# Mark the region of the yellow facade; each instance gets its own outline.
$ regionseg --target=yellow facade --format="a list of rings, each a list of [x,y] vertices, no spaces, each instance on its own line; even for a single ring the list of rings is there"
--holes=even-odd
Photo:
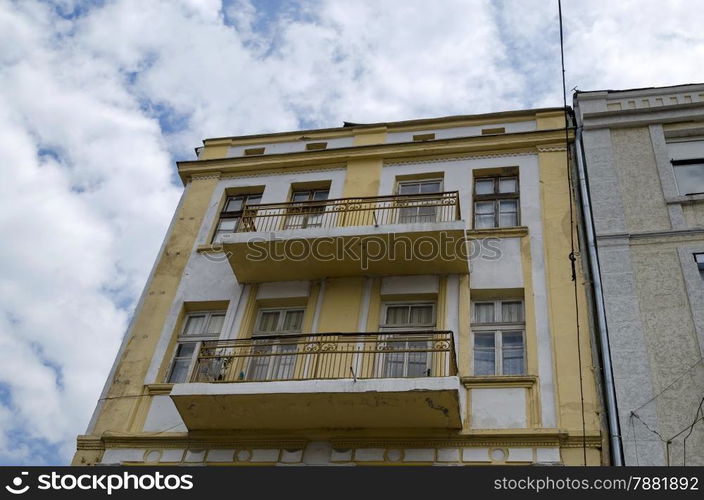
[[[356,126],[324,130],[206,140],[198,160],[178,164],[186,189],[87,435],[79,436],[74,464],[116,463],[211,464],[521,464],[553,462],[569,465],[601,464],[604,460],[599,396],[593,372],[589,317],[581,260],[578,254],[576,288],[571,278],[570,249],[575,226],[570,224],[570,197],[563,110],[548,109]],[[275,246],[267,246],[265,258],[254,260],[242,232],[233,242],[211,243],[226,197],[261,186],[265,195],[277,189],[284,194],[248,215],[261,224],[268,210],[284,222],[268,231],[282,248],[295,239],[308,246],[347,244],[363,253],[392,234],[409,244],[433,246],[449,235],[455,243],[447,256],[431,259],[378,257],[362,269],[356,261],[274,258]],[[475,343],[482,328],[473,323],[473,304],[521,303],[522,364],[521,373],[477,375]],[[192,365],[188,381],[170,383],[168,379],[187,319],[198,311],[226,311],[219,337],[220,380],[197,379]],[[519,179],[520,225],[477,229],[474,219],[473,182],[485,173]],[[319,189],[328,186],[335,222],[325,223],[326,207],[321,228],[286,229],[291,216],[305,212],[287,203],[297,186]],[[301,311],[300,335],[254,341],[264,311]],[[390,306],[420,311],[429,326],[402,337],[406,354],[390,353],[398,329],[388,327]],[[400,183],[431,179],[442,183],[444,191],[458,194],[439,198],[404,198],[397,193]],[[499,245],[507,266],[470,259],[459,250],[487,243]],[[258,360],[269,368],[267,381],[248,381],[248,371]],[[432,223],[399,223],[408,210],[432,214]],[[327,149],[284,151],[287,144],[326,142]],[[263,155],[235,157],[233,152],[254,145],[266,148]],[[273,363],[289,363],[285,380],[271,376]],[[411,359],[422,359],[423,374],[411,376]],[[501,361],[509,353],[494,346],[490,355]],[[218,284],[210,288],[198,281],[200,273]],[[217,287],[237,294],[216,296]],[[200,349],[193,363],[206,362]],[[499,324],[496,339],[507,339]],[[436,217],[450,205],[446,220]],[[402,361],[391,371],[390,359]]]

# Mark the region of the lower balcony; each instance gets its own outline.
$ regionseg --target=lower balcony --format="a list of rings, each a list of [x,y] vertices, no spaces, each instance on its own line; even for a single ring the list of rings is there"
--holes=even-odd
[[[170,396],[189,430],[376,428],[420,428],[461,429],[464,410],[464,395],[457,375],[453,334],[448,331],[394,331],[384,332],[263,336],[251,339],[203,342],[189,383],[174,385]]]

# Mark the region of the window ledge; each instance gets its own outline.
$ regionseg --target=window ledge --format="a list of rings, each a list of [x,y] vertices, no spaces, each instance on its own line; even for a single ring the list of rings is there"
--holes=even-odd
[[[666,199],[666,204],[676,204],[689,203],[704,202],[704,193],[697,194],[685,195]]]
[[[470,229],[466,231],[468,237],[473,238],[483,238],[488,237],[505,238],[520,237],[528,235],[529,231],[527,226],[517,226],[513,227],[496,228],[482,229]]]
[[[174,384],[170,383],[154,383],[152,384],[146,384],[145,386],[147,394],[151,396],[156,395],[169,395]]]
[[[498,375],[494,376],[465,376],[460,378],[461,383],[467,388],[488,387],[531,387],[537,383],[538,377],[534,375]]]
[[[201,253],[220,253],[224,252],[222,245],[204,244],[200,245],[196,248],[196,252]]]

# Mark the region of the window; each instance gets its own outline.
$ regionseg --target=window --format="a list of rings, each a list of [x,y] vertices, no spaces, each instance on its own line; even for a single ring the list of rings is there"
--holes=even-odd
[[[438,212],[437,200],[428,198],[425,202],[422,198],[415,201],[408,201],[400,200],[398,203],[412,205],[399,208],[399,218],[398,223],[410,223],[437,222]],[[429,179],[431,180],[409,181],[398,182],[398,195],[419,195],[436,193],[440,193],[442,189],[442,179]],[[432,203],[432,205],[427,205],[427,203]]]
[[[435,138],[435,133],[425,133],[421,134],[417,134],[413,135],[413,141],[417,142],[419,141],[423,141],[434,140]]]
[[[243,218],[243,212],[245,205],[252,205],[261,203],[262,193],[257,194],[245,194],[233,196],[228,196],[223,207],[213,239],[213,243],[220,243],[227,235],[238,232],[238,229],[241,223],[253,225],[253,217]]]
[[[525,352],[523,302],[519,300],[498,300],[490,301],[474,302],[472,328],[474,339],[474,375],[520,375],[525,374]]]
[[[328,199],[329,189],[310,189],[308,190],[297,190],[292,192],[291,201],[293,205],[289,208],[289,212],[284,225],[284,229],[297,229],[322,227],[324,212],[327,205],[323,202]],[[309,203],[311,202],[322,202],[320,203]],[[301,204],[296,207],[296,203]]]
[[[266,340],[256,341],[257,337],[276,335],[297,334],[301,333],[304,309],[296,308],[288,309],[260,309],[253,333],[254,344],[251,361],[247,371],[247,379],[263,381],[268,380],[285,380],[293,378],[296,358],[297,345],[294,341],[278,340]]]
[[[429,376],[431,372],[431,361],[428,341],[414,341],[412,337],[405,338],[402,334],[381,336],[385,342],[385,347],[389,352],[384,354],[381,364],[382,376],[391,378]],[[385,306],[381,331],[391,332],[395,331],[432,330],[435,326],[435,305],[431,303],[408,303],[404,304],[389,304]]]
[[[700,194],[704,193],[704,159],[692,159],[690,160],[672,160],[673,167],[677,185],[680,195]]]
[[[219,338],[222,331],[225,315],[225,311],[216,311],[212,312],[201,312],[188,314],[184,323],[184,327],[177,344],[174,358],[167,378],[167,382],[172,383],[181,383],[186,382],[194,359],[196,357],[202,341],[215,340]]]
[[[479,229],[517,226],[519,222],[519,189],[517,176],[495,176],[491,177],[479,177],[474,180],[474,228]]]
[[[704,253],[695,253],[694,256],[695,261],[697,264],[698,269],[701,277],[704,279]]]

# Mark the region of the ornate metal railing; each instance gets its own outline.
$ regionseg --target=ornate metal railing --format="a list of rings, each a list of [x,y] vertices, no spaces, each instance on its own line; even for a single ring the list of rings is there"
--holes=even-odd
[[[443,222],[461,220],[458,191],[450,192],[422,194],[332,199],[316,201],[245,205],[237,231],[244,232],[313,228],[327,228],[345,226],[358,226],[412,223]]]
[[[456,375],[457,371],[452,331],[386,331],[384,332],[305,334],[293,335],[259,336],[249,339],[214,341],[205,341],[201,345],[190,382],[245,382],[324,379],[357,379],[438,377]]]

